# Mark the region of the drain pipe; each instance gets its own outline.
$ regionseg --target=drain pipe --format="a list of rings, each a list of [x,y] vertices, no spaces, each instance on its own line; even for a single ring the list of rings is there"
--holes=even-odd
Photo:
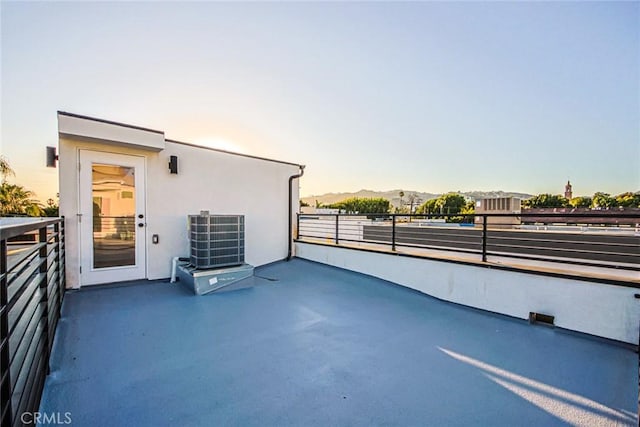
[[[285,260],[288,261],[291,259],[292,255],[292,202],[292,186],[293,180],[302,177],[304,173],[305,165],[299,165],[300,173],[289,177],[288,202],[288,251],[287,256]]]
[[[178,262],[186,262],[190,260],[190,258],[184,257],[173,257],[172,259],[172,263],[171,274],[170,283],[174,283],[176,282],[176,278],[177,266]]]
[[[171,274],[170,283],[175,283],[176,281],[176,276],[177,264],[179,260],[180,257],[173,257],[172,259],[172,263]]]

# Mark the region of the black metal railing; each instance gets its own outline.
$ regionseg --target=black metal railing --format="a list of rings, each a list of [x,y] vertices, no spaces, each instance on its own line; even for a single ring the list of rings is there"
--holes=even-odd
[[[639,425],[640,423],[640,324],[639,322],[639,327],[638,332],[639,330],[638,346],[636,349],[636,351],[638,355],[638,404],[637,411],[638,418],[637,420]],[[640,294],[636,293],[634,296],[636,299],[640,299]]]
[[[460,253],[485,262],[491,257],[512,258],[531,261],[540,261],[631,270],[640,270],[640,213],[617,212],[608,216],[608,220],[615,219],[618,225],[602,224],[602,213],[583,213],[571,215],[569,222],[567,214],[540,213],[530,214],[435,214],[431,215],[407,214],[298,214],[296,239],[304,241],[339,244],[355,244],[366,247],[389,246],[393,252],[400,248],[410,248],[431,251]],[[530,217],[535,217],[535,222],[530,222]]]
[[[20,414],[37,412],[45,380],[49,370],[49,357],[65,291],[65,259],[64,218],[55,218],[0,226],[0,320],[1,338],[0,343],[1,367],[0,388],[2,397],[0,411],[1,427],[25,425],[25,418]],[[15,237],[36,232],[37,241],[21,240]],[[26,417],[30,422],[34,417]]]

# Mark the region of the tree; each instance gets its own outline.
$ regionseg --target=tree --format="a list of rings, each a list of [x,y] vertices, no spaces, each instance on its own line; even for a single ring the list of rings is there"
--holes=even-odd
[[[450,192],[442,195],[437,198],[428,200],[421,205],[416,209],[416,213],[425,214],[432,214],[436,213],[445,214],[454,214],[462,212],[463,208],[470,202],[473,206],[474,201],[467,202],[464,196],[454,192]]]
[[[620,207],[640,207],[640,192],[636,193],[626,192],[615,196],[616,205]]]
[[[309,205],[308,203],[302,200],[300,200],[300,207],[308,207]]]
[[[404,206],[404,202],[403,199],[405,194],[403,190],[400,190],[399,193],[399,197],[400,201],[399,206],[401,210]],[[397,208],[396,211],[397,213]]]
[[[529,208],[560,208],[569,206],[569,201],[564,197],[560,195],[552,195],[547,193],[537,195],[523,201],[523,206]]]
[[[610,196],[610,194],[601,192],[597,192],[593,195],[592,202],[592,207],[597,208],[608,208],[616,206],[616,199]]]
[[[570,205],[575,208],[587,208],[591,207],[592,203],[592,199],[589,197],[573,197],[569,202]]]
[[[423,214],[428,214],[436,212],[436,204],[437,198],[433,198],[435,199],[430,199],[425,202],[416,209],[416,213]]]
[[[409,213],[414,213],[414,205],[417,206],[420,202],[421,201],[417,194],[415,193],[411,193],[408,197],[408,203],[410,204]]]
[[[0,216],[22,215],[33,216],[42,216],[45,212],[42,205],[37,200],[33,199],[34,193],[19,185],[10,184],[6,180],[8,176],[16,176],[13,170],[10,166],[6,158],[0,155],[0,174],[1,178],[0,187]],[[55,216],[57,216],[57,205],[55,208]]]
[[[19,185],[10,184],[4,181],[0,186],[0,215],[4,216],[11,215],[19,215],[40,216],[43,212],[42,205],[32,198],[34,194],[30,191]]]
[[[55,217],[59,216],[59,208],[58,204],[56,204],[54,200],[50,198],[50,199],[47,200],[47,206],[43,208],[42,216],[51,217]]]
[[[6,178],[9,176],[14,176],[15,174],[13,170],[10,166],[7,160],[4,156],[0,156],[0,171],[1,181],[2,183],[6,182]]]
[[[460,213],[463,208],[466,204],[466,199],[461,195],[457,193],[451,192],[440,196],[436,202],[436,206],[440,211],[441,213],[452,214]]]
[[[389,200],[382,198],[363,198],[353,197],[327,206],[330,208],[343,210],[347,213],[357,213],[361,214],[378,213],[388,213],[390,208],[390,204]]]

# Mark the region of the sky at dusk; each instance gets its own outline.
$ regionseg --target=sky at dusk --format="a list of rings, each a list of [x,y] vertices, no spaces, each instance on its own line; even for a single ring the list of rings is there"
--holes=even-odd
[[[330,192],[401,189],[426,192],[497,190],[560,194],[568,177],[573,182],[575,195],[589,195],[598,190],[614,194],[640,190],[640,2],[546,2],[524,3],[493,2],[329,3],[69,3],[1,2],[1,151],[17,173],[13,181],[34,190],[42,201],[57,193],[57,170],[45,168],[45,146],[57,144],[57,109],[162,130],[170,138],[308,165],[300,187],[303,196]]]

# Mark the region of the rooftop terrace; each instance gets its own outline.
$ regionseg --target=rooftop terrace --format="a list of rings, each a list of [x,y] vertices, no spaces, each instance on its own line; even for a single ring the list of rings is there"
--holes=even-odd
[[[255,276],[226,291],[197,298],[181,287],[161,281],[107,286],[66,293],[40,409],[44,412],[70,412],[74,426],[123,425],[485,425],[637,425],[638,357],[632,348],[607,341],[451,304],[373,277],[299,259],[257,268]]]

